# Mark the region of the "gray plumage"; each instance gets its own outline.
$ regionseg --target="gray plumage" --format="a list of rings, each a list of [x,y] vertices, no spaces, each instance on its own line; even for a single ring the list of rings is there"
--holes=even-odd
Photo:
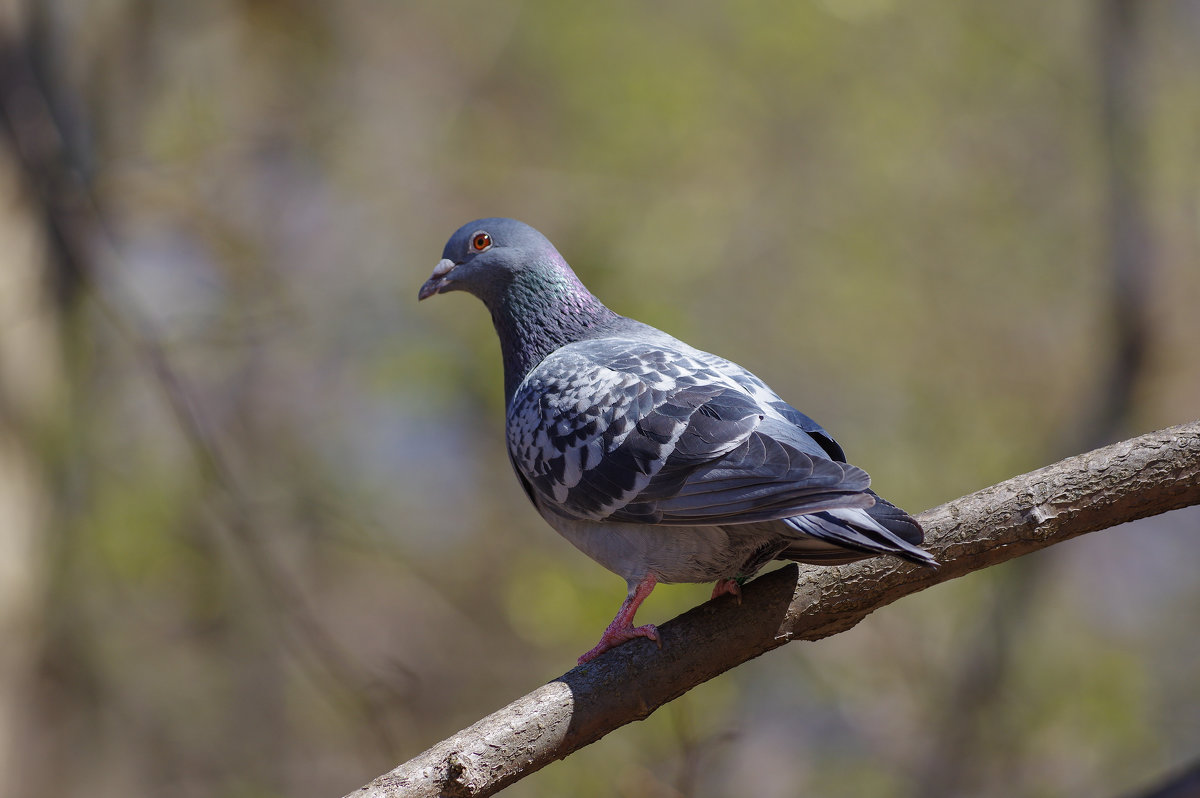
[[[507,445],[511,462],[531,502],[546,521],[586,554],[627,580],[631,603],[637,586],[656,582],[743,581],[776,557],[831,565],[885,553],[930,566],[936,562],[920,548],[922,529],[910,516],[870,491],[868,474],[848,462],[830,434],[741,366],[688,345],[659,330],[610,311],[585,288],[551,244],[534,229],[510,219],[481,219],[461,227],[449,240],[433,276],[421,288],[420,299],[453,290],[471,291],[487,305],[500,339],[505,371]],[[609,640],[610,626],[599,651],[630,636]]]

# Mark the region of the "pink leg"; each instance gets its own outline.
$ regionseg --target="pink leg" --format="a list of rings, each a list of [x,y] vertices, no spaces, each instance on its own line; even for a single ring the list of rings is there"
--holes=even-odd
[[[741,588],[737,581],[733,579],[724,579],[717,582],[714,586],[711,597],[713,599],[725,594],[733,595],[740,606],[741,600]]]
[[[638,637],[646,637],[658,643],[659,639],[656,627],[652,624],[636,627],[632,625],[634,615],[641,604],[650,594],[656,584],[656,578],[651,574],[647,574],[626,598],[614,619],[607,628],[596,646],[578,658],[578,663],[582,664],[592,660],[611,648]]]

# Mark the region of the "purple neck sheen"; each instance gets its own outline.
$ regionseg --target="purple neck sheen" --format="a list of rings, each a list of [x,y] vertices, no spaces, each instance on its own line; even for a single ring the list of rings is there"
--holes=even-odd
[[[517,275],[490,310],[500,342],[505,374],[505,404],[510,402],[516,389],[528,373],[547,356],[564,345],[596,336],[621,318],[602,304],[582,283],[557,252],[551,250]]]

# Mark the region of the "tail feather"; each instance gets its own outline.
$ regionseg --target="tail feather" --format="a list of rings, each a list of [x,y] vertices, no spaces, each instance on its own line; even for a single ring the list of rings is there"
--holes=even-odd
[[[923,532],[918,523],[904,512],[876,496],[876,505],[866,509],[837,509],[796,516],[785,520],[786,524],[808,538],[798,540],[780,554],[781,558],[821,564],[843,563],[878,555],[892,555],[925,566],[936,567],[937,563],[931,555],[914,545],[923,541]]]
[[[869,489],[865,492],[875,499],[875,504],[866,509],[868,514],[877,522],[902,540],[914,546],[920,545],[924,538],[924,531],[918,522],[910,515]]]

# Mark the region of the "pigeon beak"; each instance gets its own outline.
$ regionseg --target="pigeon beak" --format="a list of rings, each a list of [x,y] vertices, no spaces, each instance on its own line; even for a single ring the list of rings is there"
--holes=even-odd
[[[449,259],[442,259],[435,267],[430,277],[421,287],[418,294],[418,300],[421,301],[441,292],[450,282],[448,275],[457,265]]]

